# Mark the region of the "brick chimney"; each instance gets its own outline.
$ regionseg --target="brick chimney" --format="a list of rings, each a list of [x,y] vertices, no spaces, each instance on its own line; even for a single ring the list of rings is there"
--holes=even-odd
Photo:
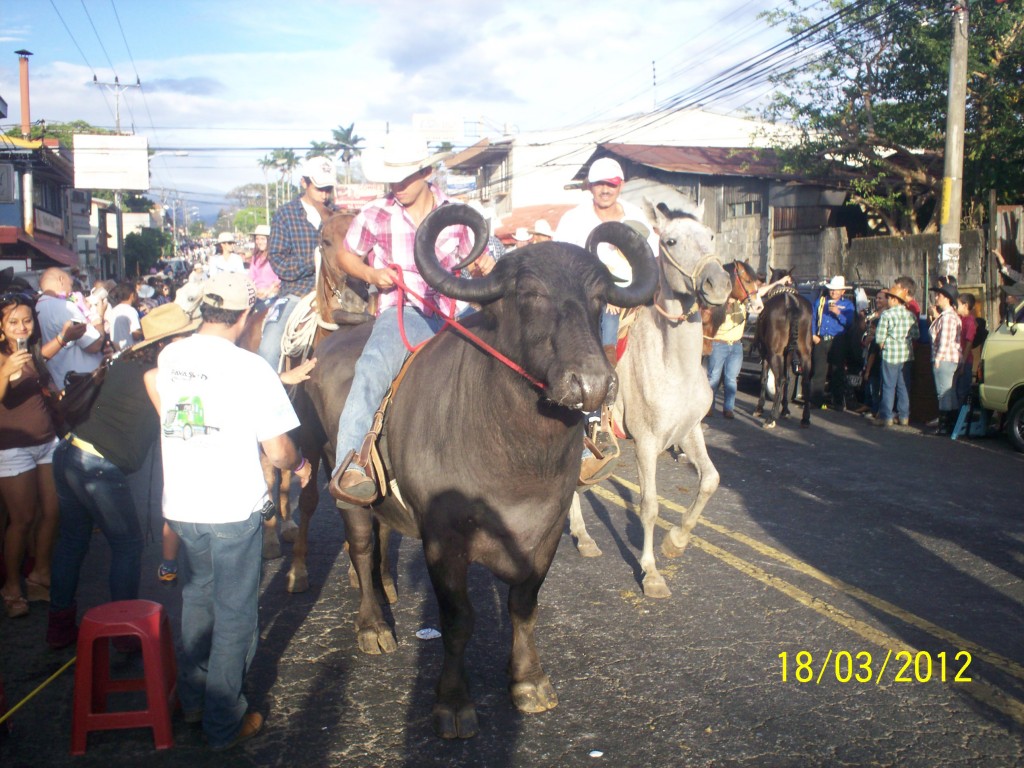
[[[32,53],[23,49],[14,52],[19,56],[20,89],[21,107],[21,131],[23,139],[30,139],[31,129],[29,87],[29,57]]]

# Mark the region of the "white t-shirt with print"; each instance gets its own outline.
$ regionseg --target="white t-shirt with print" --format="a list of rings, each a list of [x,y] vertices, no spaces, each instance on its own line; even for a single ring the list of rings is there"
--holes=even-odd
[[[166,519],[186,522],[214,524],[243,521],[259,508],[267,490],[260,464],[260,442],[281,435],[298,426],[298,420],[284,388],[271,366],[257,355],[241,349],[222,337],[200,334],[169,344],[158,357],[157,388],[161,406],[161,443],[164,473],[163,512]]]
[[[129,303],[122,303],[108,309],[104,320],[109,326],[109,335],[115,350],[126,349],[136,343],[132,333],[141,329],[141,325],[138,311]]]

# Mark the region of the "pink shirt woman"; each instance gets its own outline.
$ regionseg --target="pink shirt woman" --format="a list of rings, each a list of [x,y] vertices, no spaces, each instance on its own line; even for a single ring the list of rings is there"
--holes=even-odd
[[[258,225],[255,231],[255,245],[249,269],[249,276],[257,290],[257,297],[262,298],[268,298],[278,294],[280,287],[280,279],[275,273],[268,259],[268,241],[271,228],[267,225]]]

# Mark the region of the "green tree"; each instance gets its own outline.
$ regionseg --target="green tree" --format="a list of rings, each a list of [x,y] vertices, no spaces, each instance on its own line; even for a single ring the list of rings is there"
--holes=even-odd
[[[170,238],[164,231],[147,227],[136,233],[128,234],[124,239],[124,256],[126,273],[129,277],[148,273],[151,268],[155,267],[158,261],[170,252],[171,244]]]
[[[771,22],[782,22],[808,52],[819,51],[809,62],[772,77],[776,90],[764,117],[796,127],[797,138],[777,146],[787,172],[840,178],[850,185],[852,202],[863,207],[879,231],[894,234],[934,231],[938,228],[937,207],[941,194],[951,27],[950,4],[942,0],[907,0],[895,4],[886,0],[832,0],[813,17],[799,0],[787,0],[786,7],[764,14]],[[1024,128],[1020,79],[1024,61],[1024,4],[993,2],[970,3],[970,38],[964,180],[965,221],[977,221],[987,190],[995,188],[1003,201],[1024,197]]]
[[[57,138],[65,147],[73,148],[73,134],[114,134],[113,130],[97,127],[83,120],[74,120],[65,122],[55,122],[40,121],[30,126],[30,139],[35,140],[42,138]],[[20,125],[7,130],[5,135],[21,138]]]

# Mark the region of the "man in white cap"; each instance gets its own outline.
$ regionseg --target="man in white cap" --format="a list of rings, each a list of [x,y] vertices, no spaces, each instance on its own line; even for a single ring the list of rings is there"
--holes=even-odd
[[[347,462],[371,428],[373,416],[408,353],[398,328],[399,303],[391,266],[400,266],[409,289],[402,318],[407,339],[413,346],[429,338],[441,328],[443,319],[410,293],[421,295],[445,313],[453,313],[453,300],[436,293],[419,275],[413,258],[416,230],[427,215],[449,199],[429,182],[435,165],[445,154],[431,154],[425,141],[412,134],[389,133],[384,147],[364,150],[361,165],[368,180],[389,185],[388,195],[365,206],[352,223],[339,254],[340,266],[347,274],[377,287],[380,296],[373,330],[355,367],[353,382],[340,418],[336,448],[337,462],[329,488],[336,500],[363,507],[378,498],[376,483],[356,461]],[[440,263],[449,269],[472,250],[472,234],[464,225],[444,229],[435,247]],[[471,275],[487,274],[495,263],[487,251],[470,268]]]
[[[183,583],[177,690],[187,722],[201,722],[211,749],[224,750],[257,735],[263,726],[263,715],[249,711],[242,685],[257,645],[259,586],[262,563],[262,524],[269,497],[259,458],[261,449],[275,467],[293,470],[305,487],[312,472],[287,433],[300,424],[277,374],[261,358],[236,346],[256,299],[256,288],[246,275],[225,272],[207,280],[201,306],[202,324],[195,334],[162,349],[156,370],[147,374],[146,383],[162,422],[161,448],[164,473],[163,516],[183,546],[188,566]]]
[[[278,370],[281,353],[281,341],[287,320],[303,296],[315,289],[316,269],[315,252],[319,245],[323,220],[333,212],[332,202],[337,176],[334,163],[326,157],[314,156],[305,160],[301,167],[300,196],[280,207],[273,217],[268,247],[270,265],[280,281],[279,299],[268,313],[258,353]]]
[[[843,410],[848,402],[852,404],[853,396],[846,377],[849,343],[859,343],[859,339],[852,339],[852,333],[855,327],[856,309],[853,302],[843,296],[848,287],[843,276],[835,276],[825,285],[820,297],[815,302],[812,323],[812,332],[814,347],[812,351],[812,374],[810,384],[810,407]],[[826,379],[829,385],[827,397],[825,391]]]
[[[622,222],[633,221],[641,222],[648,226],[646,216],[639,207],[619,198],[624,180],[624,173],[619,163],[609,156],[594,161],[588,170],[587,185],[593,199],[567,211],[562,217],[554,233],[554,240],[572,243],[583,248],[593,229],[603,222],[612,221]],[[602,243],[598,249],[598,256],[618,282],[628,282],[632,279],[631,269],[623,255],[609,243]],[[619,308],[608,306],[602,320],[602,343],[607,350],[616,346],[619,321]],[[658,253],[658,236],[652,232],[648,240],[654,254]]]

